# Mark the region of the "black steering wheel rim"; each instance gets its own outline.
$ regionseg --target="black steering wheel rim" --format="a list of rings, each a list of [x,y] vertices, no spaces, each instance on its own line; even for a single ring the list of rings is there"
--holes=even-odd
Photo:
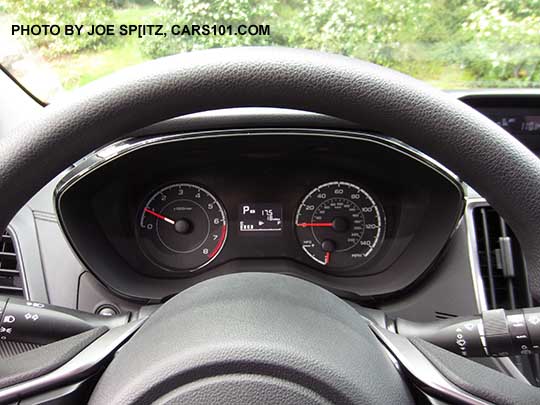
[[[519,240],[527,262],[532,296],[540,302],[540,164],[536,156],[502,129],[480,114],[453,98],[423,83],[391,70],[345,57],[310,51],[268,47],[224,49],[197,52],[165,58],[125,70],[75,92],[63,101],[45,108],[42,113],[0,140],[0,193],[0,230],[31,196],[70,164],[98,148],[137,128],[180,115],[221,108],[258,106],[298,109],[334,116],[363,125],[368,129],[392,136],[424,152],[448,167],[487,199],[509,223]]]
[[[58,173],[90,152],[133,130],[175,116],[221,108],[257,106],[299,109],[333,116],[357,123],[371,130],[395,137],[429,155],[446,166],[485,197],[510,225],[520,241],[527,262],[532,296],[540,303],[540,163],[536,156],[509,134],[481,114],[431,86],[389,69],[341,56],[305,50],[267,47],[216,49],[172,56],[127,69],[87,86],[61,101],[45,108],[39,116],[30,120],[0,141],[0,190],[3,197],[0,201],[0,229],[4,227],[21,206]]]

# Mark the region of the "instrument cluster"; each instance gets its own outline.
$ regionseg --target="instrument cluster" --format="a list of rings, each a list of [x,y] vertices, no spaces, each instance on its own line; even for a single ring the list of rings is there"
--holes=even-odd
[[[240,204],[238,208],[238,220],[235,226],[237,232],[243,234],[283,233],[283,222],[294,220],[290,225],[294,230],[297,244],[314,263],[330,271],[342,272],[357,269],[377,254],[383,242],[385,231],[385,217],[384,210],[378,198],[361,186],[345,181],[334,180],[316,186],[305,195],[294,210],[294,218],[283,218],[283,201],[266,202],[260,201]],[[188,272],[198,270],[210,264],[224,248],[230,228],[227,212],[217,196],[203,186],[189,183],[173,183],[152,192],[140,211],[135,228],[140,248],[147,258],[157,266],[172,272]],[[253,198],[258,194],[255,189]],[[243,256],[249,256],[248,250]],[[275,196],[279,198],[278,189]]]
[[[286,273],[317,282],[330,288],[359,296],[387,295],[407,287],[433,266],[454,232],[463,212],[464,200],[460,184],[450,173],[400,144],[379,136],[344,131],[263,129],[246,131],[221,131],[129,140],[86,160],[67,177],[57,191],[57,209],[64,232],[83,263],[105,285],[124,296],[139,299],[159,299],[176,293],[204,279],[233,272],[254,271]]]

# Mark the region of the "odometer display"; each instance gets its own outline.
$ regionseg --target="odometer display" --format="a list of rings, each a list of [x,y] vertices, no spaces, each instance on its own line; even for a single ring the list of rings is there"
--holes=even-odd
[[[155,264],[168,270],[177,271],[190,271],[198,269],[204,266],[214,259],[220,252],[225,242],[227,234],[227,221],[225,212],[218,200],[208,191],[197,185],[186,183],[180,183],[163,187],[152,195],[147,201],[141,211],[137,227],[137,232],[139,244],[146,257]]]
[[[335,181],[320,185],[307,194],[298,208],[295,220],[296,232],[303,250],[316,262],[323,266],[341,270],[355,269],[370,260],[381,247],[385,229],[385,221],[383,209],[377,201],[365,189],[347,182]]]

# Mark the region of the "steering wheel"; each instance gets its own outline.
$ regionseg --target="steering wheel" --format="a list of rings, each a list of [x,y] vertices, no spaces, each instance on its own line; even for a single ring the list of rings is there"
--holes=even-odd
[[[497,125],[460,102],[423,83],[394,71],[350,58],[311,51],[269,47],[208,50],[169,57],[124,70],[81,89],[59,103],[51,106],[0,141],[0,230],[30,197],[67,166],[94,150],[131,131],[168,118],[213,109],[255,106],[286,108],[316,112],[352,121],[403,141],[444,164],[485,197],[512,227],[526,256],[532,296],[540,302],[540,165],[537,157]],[[388,349],[353,307],[314,284],[287,276],[254,273],[230,275],[209,280],[180,293],[157,310],[116,355],[96,386],[90,402],[123,404],[156,402],[163,404],[211,402],[305,404],[406,404],[414,401],[405,377],[395,366]],[[470,397],[468,403],[528,401],[538,404],[538,393],[529,387],[469,361],[419,343],[415,345],[446,378]],[[511,381],[512,391],[500,388]]]

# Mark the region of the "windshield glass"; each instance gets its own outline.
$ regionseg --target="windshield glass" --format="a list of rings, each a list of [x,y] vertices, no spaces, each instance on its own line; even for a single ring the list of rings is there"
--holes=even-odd
[[[277,45],[329,51],[371,61],[406,73],[444,89],[511,87],[540,87],[540,0],[198,0],[0,0],[0,63],[24,86],[42,100],[49,101],[62,94],[124,67],[168,55],[206,48],[248,45]]]

